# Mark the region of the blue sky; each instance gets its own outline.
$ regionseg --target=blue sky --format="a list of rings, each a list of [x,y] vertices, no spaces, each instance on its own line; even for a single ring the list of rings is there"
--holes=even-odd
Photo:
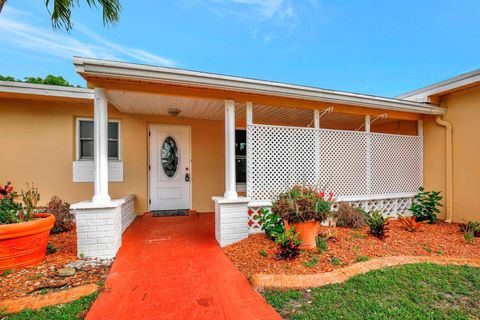
[[[183,0],[170,1],[123,0],[121,18],[117,27],[103,28],[100,10],[91,10],[84,4],[73,11],[74,29],[71,33],[53,30],[43,0],[8,0],[0,17],[0,74],[21,78],[28,76],[62,75],[72,83],[84,85],[84,81],[75,73],[71,60],[73,55],[93,57],[175,67],[284,82],[391,97],[480,67],[480,0],[405,0],[401,1],[341,0]]]

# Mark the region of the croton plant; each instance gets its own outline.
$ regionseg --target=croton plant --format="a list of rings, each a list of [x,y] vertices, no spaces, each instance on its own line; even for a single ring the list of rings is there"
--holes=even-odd
[[[300,185],[295,185],[290,190],[279,195],[272,207],[272,212],[276,214],[289,223],[297,223],[311,221],[323,221],[331,211],[334,200],[334,194],[331,192],[327,194],[313,187]]]

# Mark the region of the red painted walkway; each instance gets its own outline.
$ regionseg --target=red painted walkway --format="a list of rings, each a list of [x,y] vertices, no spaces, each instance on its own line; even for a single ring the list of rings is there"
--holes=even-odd
[[[123,243],[106,282],[107,290],[100,295],[93,305],[87,316],[86,320],[101,319],[170,319],[174,320],[189,319],[280,319],[280,317],[250,285],[244,276],[240,273],[223,253],[214,238],[214,216],[210,214],[194,214],[188,217],[153,218],[149,213],[141,217],[137,218],[123,235]]]

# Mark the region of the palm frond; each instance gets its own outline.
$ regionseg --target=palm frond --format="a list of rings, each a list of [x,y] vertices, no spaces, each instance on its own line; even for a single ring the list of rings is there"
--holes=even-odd
[[[71,20],[72,10],[75,6],[80,6],[80,0],[45,0],[45,4],[51,16],[52,24],[53,28],[58,29],[63,27],[68,31],[72,30],[73,25]],[[90,8],[97,8],[97,4],[102,7],[103,13],[103,21],[104,25],[111,25],[115,26],[119,20],[119,16],[121,9],[120,0],[85,0],[87,4]]]

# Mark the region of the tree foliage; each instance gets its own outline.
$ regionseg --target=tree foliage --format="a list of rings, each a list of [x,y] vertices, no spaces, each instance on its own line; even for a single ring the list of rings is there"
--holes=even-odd
[[[46,78],[38,77],[24,77],[24,80],[22,80],[15,78],[11,76],[4,76],[0,74],[0,81],[22,82],[28,83],[39,84],[51,85],[62,86],[73,87],[73,85],[67,81],[67,80],[60,76],[55,76],[50,74],[45,77]]]

